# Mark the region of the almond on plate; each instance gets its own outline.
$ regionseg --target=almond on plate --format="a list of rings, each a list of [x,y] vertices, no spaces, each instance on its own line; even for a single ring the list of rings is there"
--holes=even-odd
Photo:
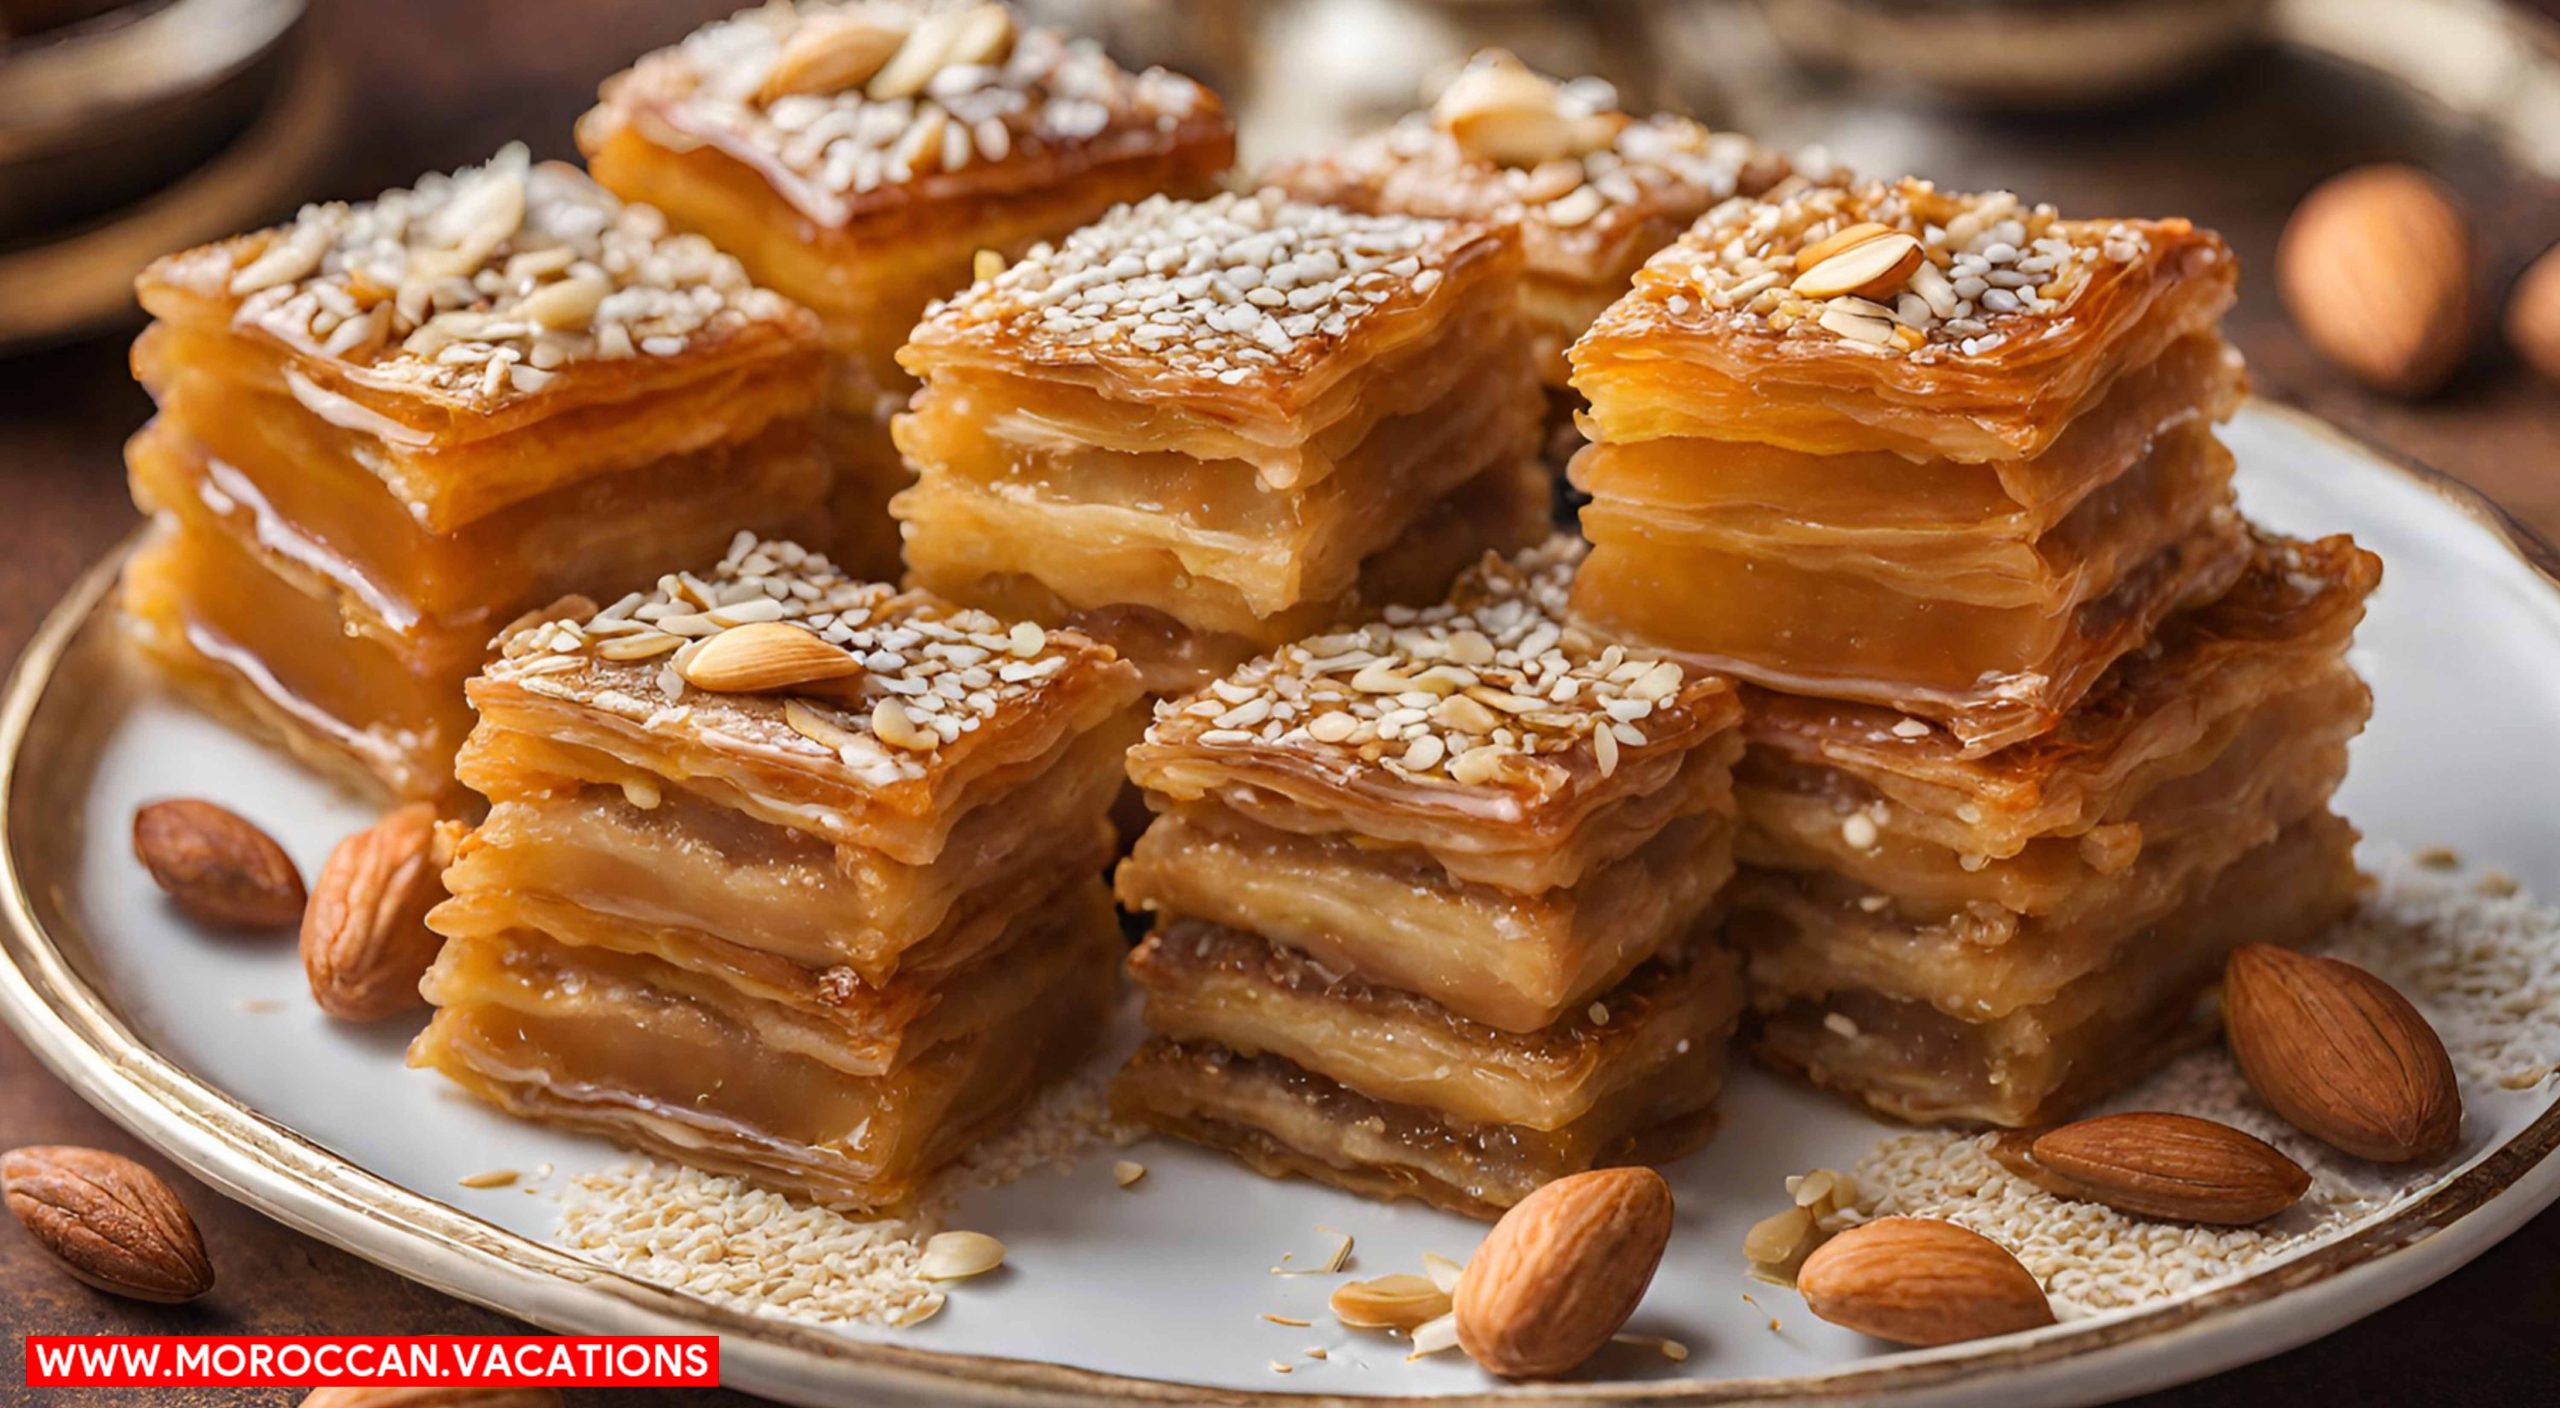
[[[2006,1250],[1988,1238],[1949,1221],[1890,1216],[1842,1231],[1806,1257],[1796,1283],[1812,1313],[1825,1320],[1882,1339],[1913,1346],[1935,1346],[2036,1328],[2054,1323],[2049,1301],[2035,1277]]]
[[[1504,1214],[1467,1264],[1453,1299],[1458,1344],[1480,1366],[1506,1378],[1548,1378],[1568,1373],[1600,1350],[1625,1325],[1649,1286],[1669,1240],[1674,1203],[1667,1183],[1651,1168],[1633,1167],[1590,1171],[1547,1183]]]
[[[146,804],[135,812],[133,838],[137,858],[182,911],[201,922],[227,928],[256,929],[294,924],[302,915],[306,894],[299,872],[281,846],[258,827],[226,808],[198,799],[169,799]]]
[[[2228,1042],[2249,1083],[2286,1122],[2344,1152],[2383,1163],[2430,1162],[2449,1155],[2461,1137],[2462,1103],[2457,1078],[2442,1041],[2416,1008],[2380,978],[2349,963],[2254,943],[2233,951],[2226,966],[2224,1010]]]
[[[2139,1217],[2240,1226],[2269,1218],[2296,1203],[2311,1185],[2310,1175],[2280,1150],[2240,1130],[2215,1121],[2168,1112],[2135,1112],[2090,1118],[2033,1135],[2002,1135],[1992,1151],[1999,1162],[2058,1196],[2096,1202]]]

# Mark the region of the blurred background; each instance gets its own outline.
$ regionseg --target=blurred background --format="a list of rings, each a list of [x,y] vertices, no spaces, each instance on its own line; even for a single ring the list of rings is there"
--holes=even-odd
[[[1429,80],[1481,45],[1503,45],[1549,73],[1608,77],[1631,108],[1671,107],[1790,148],[1818,146],[1862,172],[1924,174],[1956,188],[2009,188],[2080,215],[2185,215],[2222,231],[2244,259],[2244,299],[2229,325],[2261,392],[2305,406],[2364,439],[2478,485],[2543,534],[2560,536],[2560,258],[2537,261],[2560,236],[2560,0],[1048,0],[1024,0],[1038,18],[1102,38],[1125,60],[1177,66],[1225,92],[1242,119],[1248,165],[1312,148],[1412,109]],[[539,157],[574,157],[570,129],[604,75],[737,5],[716,0],[0,0],[0,499],[12,520],[0,545],[0,657],[13,657],[62,588],[133,526],[118,449],[150,409],[125,368],[133,273],[152,256],[288,215],[302,200],[362,197],[525,139]],[[2177,1403],[2411,1402],[2447,1394],[2445,1364],[2547,1365],[2560,1299],[2558,1213],[2433,1290],[2346,1335],[2176,1395]],[[419,1331],[481,1332],[504,1326],[207,1197],[191,1197],[226,1264],[297,1287],[225,1332],[290,1332],[371,1323]],[[0,1036],[0,1103],[15,1142],[69,1141],[140,1152]],[[0,1324],[101,1331],[98,1302],[10,1268],[25,1239],[0,1239]]]

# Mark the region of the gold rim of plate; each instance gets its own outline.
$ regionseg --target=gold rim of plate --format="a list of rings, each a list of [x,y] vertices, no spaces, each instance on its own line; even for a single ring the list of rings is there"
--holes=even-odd
[[[32,724],[72,647],[105,604],[133,536],[86,572],[46,618],[0,696],[0,882],[0,1015],[63,1081],[110,1118],[224,1194],[284,1224],[450,1296],[563,1333],[719,1333],[727,1369],[745,1369],[750,1392],[810,1393],[854,1387],[981,1403],[1268,1405],[1272,1408],[1503,1408],[1520,1400],[1501,1392],[1376,1397],[1214,1389],[1038,1362],[886,1344],[729,1309],[637,1280],[502,1228],[385,1179],[271,1121],[164,1057],[130,1029],[47,931],[29,887],[58,879],[26,873],[20,855],[44,760],[28,758]],[[1665,1408],[1740,1402],[1794,1402],[1922,1393],[1965,1379],[2045,1368],[2117,1347],[2156,1344],[2229,1313],[2387,1262],[2487,1208],[2560,1149],[2559,1103],[2465,1171],[2371,1225],[2240,1280],[2151,1310],[1938,1350],[1905,1352],[1816,1374],[1693,1382],[1545,1384],[1545,1399]],[[2306,412],[2254,397],[2249,408],[2417,482],[2489,532],[2559,594],[2560,551],[2479,492],[2433,468],[2358,440]]]

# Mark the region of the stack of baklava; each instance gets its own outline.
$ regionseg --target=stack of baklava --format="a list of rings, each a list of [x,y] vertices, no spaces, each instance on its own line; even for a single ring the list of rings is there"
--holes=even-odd
[[[308,206],[294,223],[159,260],[139,280],[140,299],[154,317],[132,360],[160,413],[127,447],[134,496],[159,524],[127,568],[123,600],[149,650],[222,703],[281,734],[309,759],[415,799],[450,793],[452,756],[470,722],[461,687],[507,621],[570,590],[617,591],[649,583],[667,562],[709,558],[737,528],[780,530],[824,509],[828,478],[810,436],[823,370],[815,323],[698,237],[670,235],[653,211],[624,205],[569,167],[529,165],[518,147],[486,164],[363,203]]]
[[[741,258],[756,278],[817,312],[832,356],[824,435],[838,475],[835,555],[850,571],[894,575],[900,545],[885,502],[907,479],[886,427],[914,387],[893,358],[930,300],[968,284],[982,250],[1007,255],[1085,224],[1116,204],[1153,194],[1206,195],[1233,160],[1233,131],[1218,97],[1191,80],[1160,71],[1126,72],[1091,43],[1020,25],[1008,6],[965,0],[806,0],[765,5],[709,26],[609,81],[577,134],[597,179],[628,198],[649,201]]]
[[[2072,221],[2004,194],[1958,196],[1922,183],[1795,183],[1720,208],[1654,261],[1573,353],[1596,442],[1573,465],[1594,549],[1574,591],[1581,618],[1750,681],[1733,938],[1747,951],[1764,1055],[1898,1115],[2020,1124],[2049,1120],[2141,1071],[2190,1030],[2194,1005],[2238,942],[2305,942],[2350,904],[2352,831],[2326,808],[2369,700],[2342,654],[2377,565],[2344,539],[2304,545],[2255,535],[2232,506],[2230,457],[2212,431],[2242,394],[2240,367],[2215,330],[2236,283],[2229,251],[2186,221]]]
[[[1156,198],[1125,208],[975,285],[931,312],[898,357],[924,384],[893,429],[919,479],[895,501],[913,579],[945,595],[1012,615],[1076,624],[1114,642],[1161,693],[1191,687],[1251,656],[1382,602],[1431,602],[1486,548],[1521,548],[1543,537],[1547,488],[1533,463],[1541,403],[1517,311],[1518,239],[1507,227],[1348,213],[1268,193],[1191,203]]]
[[[743,534],[713,571],[676,574],[608,606],[569,601],[513,632],[469,693],[480,717],[459,767],[492,807],[444,877],[452,895],[429,919],[449,939],[423,987],[438,1011],[410,1054],[499,1106],[850,1207],[887,1208],[1082,1055],[1107,1023],[1123,948],[1101,872],[1112,847],[1106,814],[1143,716],[1136,672],[1090,640],[845,577],[820,556]]]
[[[1165,702],[1128,768],[1159,815],[1117,875],[1123,905],[1153,915],[1153,930],[1129,961],[1154,1035],[1118,1081],[1115,1102],[1125,1115],[1235,1154],[1253,1167],[1492,1217],[1549,1180],[1603,1164],[1661,1161],[1691,1148],[1710,1129],[1728,1035],[1743,1006],[1736,963],[1716,942],[1709,908],[1730,871],[1738,703],[1729,681],[1596,641],[1560,618],[1578,545],[1567,542],[1508,561],[1490,556],[1440,605],[1317,636],[1256,659],[1190,697]]]
[[[1621,110],[1614,87],[1593,77],[1560,82],[1531,71],[1506,52],[1481,53],[1444,86],[1431,107],[1335,152],[1287,164],[1271,173],[1270,182],[1303,199],[1365,211],[1514,223],[1522,232],[1526,265],[1519,285],[1524,325],[1563,430],[1571,430],[1566,350],[1627,287],[1637,268],[1711,206],[1734,195],[1757,195],[1790,173],[1788,161],[1739,134],[1714,132],[1694,120],[1669,114],[1636,117]]]

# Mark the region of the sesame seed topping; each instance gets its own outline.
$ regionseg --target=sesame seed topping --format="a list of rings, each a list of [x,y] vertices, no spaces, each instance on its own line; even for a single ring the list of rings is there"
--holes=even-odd
[[[583,362],[678,355],[696,343],[758,323],[805,321],[806,315],[778,295],[752,285],[739,264],[699,236],[673,234],[654,209],[623,204],[573,167],[530,163],[525,147],[514,143],[481,166],[431,176],[367,202],[308,205],[290,225],[172,256],[149,275],[214,298],[237,299],[233,323],[268,333],[302,353],[359,368],[369,377],[446,392],[483,407],[538,394],[566,367]]]
[[[1085,150],[1134,132],[1169,133],[1196,119],[1225,124],[1217,97],[1192,80],[1156,68],[1133,74],[1113,62],[1097,44],[1019,23],[1010,6],[961,0],[803,0],[745,10],[646,57],[607,88],[602,118],[628,122],[659,143],[679,150],[707,143],[748,160],[806,215],[833,226],[926,180]]]
[[[916,336],[917,343],[1001,342],[1011,359],[1037,364],[1120,363],[1159,380],[1169,374],[1224,385],[1287,384],[1304,377],[1367,322],[1413,308],[1444,282],[1422,280],[1494,249],[1502,237],[1484,227],[1400,216],[1372,216],[1288,200],[1275,190],[1188,203],[1158,197],[1117,209],[1059,244],[1038,246],[1003,272],[930,309]]]
[[[848,578],[819,553],[742,531],[708,574],[670,573],[650,593],[634,593],[606,607],[523,626],[503,638],[485,677],[658,725],[713,729],[782,752],[837,759],[867,785],[885,786],[923,776],[937,752],[1056,687],[1075,664],[1109,659],[1106,649],[1073,632],[1029,630],[926,595]],[[698,687],[693,667],[709,644],[742,627],[769,633],[778,624],[808,632],[801,651],[835,651],[853,667],[799,671],[774,684],[715,690]]]
[[[2150,259],[2155,249],[2143,226],[2125,221],[2063,220],[2050,205],[2028,205],[2011,192],[1953,193],[1920,180],[1854,182],[1837,175],[1821,179],[1799,174],[1756,198],[1738,196],[1711,209],[1679,241],[1655,255],[1637,280],[1637,293],[1605,320],[1663,320],[1758,328],[1785,338],[1823,338],[1845,350],[1879,357],[1984,356],[2068,308],[2096,276]]]
[[[1667,740],[1678,730],[1656,722],[1728,686],[1718,677],[1688,673],[1678,663],[1596,640],[1564,618],[1571,578],[1586,548],[1578,539],[1561,537],[1509,560],[1490,556],[1462,580],[1447,602],[1427,609],[1391,608],[1380,620],[1319,635],[1258,658],[1196,694],[1159,702],[1149,744],[1316,754],[1334,769],[1377,769],[1392,778],[1542,795],[1565,790],[1580,771],[1607,777],[1644,749],[1659,746],[1643,724]]]

